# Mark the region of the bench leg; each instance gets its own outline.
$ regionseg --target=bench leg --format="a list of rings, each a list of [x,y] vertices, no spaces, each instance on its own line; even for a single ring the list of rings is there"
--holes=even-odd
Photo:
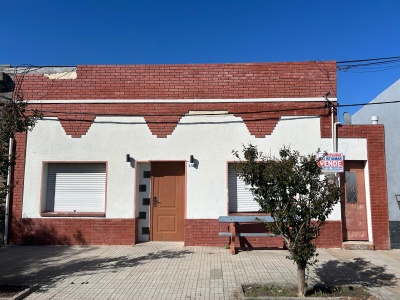
[[[230,247],[231,255],[235,255],[236,253],[235,248],[236,234],[235,225],[234,223],[230,223],[229,228],[230,233],[231,231],[231,240]]]

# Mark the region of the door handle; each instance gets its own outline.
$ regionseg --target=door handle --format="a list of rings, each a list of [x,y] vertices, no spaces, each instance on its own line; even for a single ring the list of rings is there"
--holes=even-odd
[[[153,199],[153,206],[156,207],[157,207],[157,206],[160,202],[159,203],[156,196],[154,196]]]

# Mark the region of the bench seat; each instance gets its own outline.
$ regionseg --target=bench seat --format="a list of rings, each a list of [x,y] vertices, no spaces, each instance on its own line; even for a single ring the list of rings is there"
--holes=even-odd
[[[272,233],[243,232],[237,232],[236,227],[239,223],[273,223],[274,219],[270,216],[262,215],[234,215],[230,216],[220,216],[217,220],[221,223],[229,223],[229,232],[219,232],[218,235],[221,236],[230,237],[230,246],[231,254],[236,254],[235,246],[237,237],[273,237],[278,236]]]

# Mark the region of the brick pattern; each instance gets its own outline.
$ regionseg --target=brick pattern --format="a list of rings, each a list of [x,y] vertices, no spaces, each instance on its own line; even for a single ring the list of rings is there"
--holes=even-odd
[[[172,134],[182,116],[178,115],[179,116],[144,116],[145,121],[151,132],[159,138],[166,138],[167,136]],[[173,113],[172,111],[169,113]]]
[[[19,244],[47,245],[51,244],[58,245],[135,245],[136,223],[136,219],[130,219],[80,218],[59,218],[55,219],[47,218],[20,218],[15,216],[12,220],[11,243],[21,245]]]
[[[233,64],[201,64],[167,65],[82,65],[77,67],[77,79],[50,79],[40,74],[27,74],[24,78],[21,88],[25,100],[80,99],[181,99],[256,98],[321,97],[329,91],[334,98],[336,94],[336,64],[333,60],[325,62],[249,63]]]
[[[322,227],[320,236],[317,240],[316,243],[318,247],[323,248],[342,248],[343,237],[342,230],[342,222],[340,221],[326,221],[326,222],[323,227]]]
[[[338,138],[367,138],[367,144],[369,173],[371,212],[371,220],[373,239],[374,249],[381,250],[389,249],[389,225],[388,204],[388,200],[386,180],[385,144],[384,139],[384,125],[346,125],[338,127]]]
[[[217,232],[228,232],[228,224],[219,222],[215,219],[186,219],[184,237],[185,246],[225,246],[229,244],[229,237],[219,237]],[[317,241],[318,247],[325,248],[342,248],[342,228],[341,221],[327,221],[321,231],[321,234]],[[284,248],[284,243],[282,238],[278,237],[240,237],[240,247],[246,247],[251,246],[255,247],[278,248]],[[240,224],[238,228],[238,232],[267,232],[264,224]]]
[[[86,134],[96,116],[105,115],[132,116],[143,116],[152,134],[160,138],[164,138],[172,134],[178,123],[181,118],[190,111],[227,111],[232,114],[243,119],[250,133],[258,138],[262,138],[272,133],[281,116],[319,116],[321,120],[321,132],[330,128],[330,119],[329,110],[324,107],[324,102],[265,102],[259,103],[251,102],[243,103],[165,103],[162,104],[152,103],[109,104],[30,104],[29,108],[41,110],[48,117],[58,117],[66,133],[74,137],[79,137]]]
[[[66,133],[66,134],[71,135],[72,138],[80,138],[81,136],[86,134],[89,129],[95,118],[95,116],[93,115],[71,114],[69,112],[68,114],[58,115],[57,116],[62,126]]]
[[[25,100],[120,99],[227,99],[258,98],[306,98],[321,97],[330,90],[332,98],[336,96],[336,62],[300,62],[298,63],[263,63],[227,64],[169,65],[131,65],[77,66],[77,79],[50,79],[40,74],[26,74],[20,88]],[[228,110],[236,115],[243,118],[249,130],[255,137],[262,138],[272,133],[281,115],[320,115],[322,110],[312,111],[283,112],[287,109],[305,107],[316,107],[315,103],[285,103],[259,104],[253,103],[233,104],[204,104],[200,107],[184,104],[156,104],[121,105],[90,105],[86,104],[72,105],[40,105],[36,108],[44,111],[46,115],[54,115],[58,117],[66,133],[74,138],[79,138],[86,133],[96,115],[112,114],[144,116],[147,124],[154,135],[162,139],[171,135],[181,117],[189,111],[188,107],[199,110]],[[278,112],[269,112],[276,109],[283,110]],[[60,113],[46,113],[47,110]],[[82,115],[88,113],[94,115]]]
[[[12,180],[11,184],[13,185],[13,188],[10,199],[10,222],[14,216],[19,217],[22,215],[22,205],[23,191],[24,171],[25,163],[26,143],[27,133],[16,133],[14,141],[15,161],[15,165],[13,169]],[[9,232],[13,231],[12,225]]]

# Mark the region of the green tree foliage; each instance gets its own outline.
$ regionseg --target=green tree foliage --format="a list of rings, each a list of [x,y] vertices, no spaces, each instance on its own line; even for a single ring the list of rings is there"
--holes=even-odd
[[[316,247],[315,240],[319,237],[322,226],[338,201],[340,196],[340,190],[333,177],[322,176],[321,169],[318,165],[318,161],[314,155],[302,156],[297,152],[285,147],[279,151],[279,158],[268,157],[264,155],[253,145],[243,147],[243,160],[237,151],[233,153],[241,160],[237,165],[240,177],[250,186],[255,199],[260,205],[261,209],[275,219],[275,223],[268,227],[274,234],[281,235],[290,254],[288,257],[296,263],[298,271],[299,296],[304,296],[305,276],[306,266],[316,263]]]
[[[37,120],[42,116],[40,112],[36,110],[27,111],[27,102],[22,100],[16,100],[6,97],[2,97],[0,109],[0,176],[4,181],[10,168],[15,165],[15,159],[14,155],[9,156],[9,144],[10,138],[14,138],[16,133],[24,132],[33,128]],[[8,185],[4,184],[0,186],[0,201],[4,201],[7,194],[12,189],[12,185]]]

